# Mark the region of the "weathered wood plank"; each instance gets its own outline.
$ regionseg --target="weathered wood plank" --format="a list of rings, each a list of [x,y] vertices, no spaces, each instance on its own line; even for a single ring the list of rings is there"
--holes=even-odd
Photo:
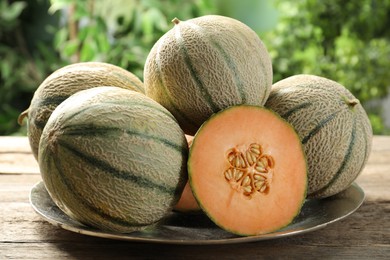
[[[236,245],[224,245],[199,247],[189,246],[183,246],[140,244],[126,244],[119,242],[114,244],[101,242],[99,243],[73,243],[69,244],[45,243],[22,243],[16,244],[12,250],[0,244],[0,258],[5,259],[113,259],[218,259],[326,259],[388,259],[389,255],[389,248],[385,247],[377,247],[372,250],[363,247],[359,245],[344,247],[335,246],[330,248],[328,247],[310,246],[289,244],[286,240],[284,245],[279,244],[275,245],[267,243],[263,243]]]
[[[15,154],[11,153],[0,153],[0,174],[35,174],[39,173],[39,169],[38,164],[32,156],[25,156],[24,154],[16,153]]]
[[[27,137],[0,137],[0,174],[28,174],[32,173],[34,174],[39,173],[39,169],[38,164],[32,154]]]
[[[28,138],[24,136],[1,136],[0,139],[0,153],[10,152],[13,153],[17,152],[24,153],[31,153],[31,150],[29,144]]]
[[[28,202],[29,196],[30,191],[33,185],[41,180],[41,176],[37,174],[15,175],[0,175],[0,203],[7,202]]]
[[[390,221],[384,221],[388,218],[390,211],[390,204],[386,202],[373,202],[367,201],[355,213],[343,220],[329,225],[322,229],[290,238],[278,239],[284,241],[289,241],[292,243],[300,243],[312,245],[345,246],[356,244],[367,246],[374,244],[377,246],[390,246]],[[17,203],[1,203],[0,205],[4,206],[0,218],[0,223],[7,226],[7,229],[0,233],[0,243],[8,243],[13,242],[18,243],[36,241],[46,242],[53,241],[62,241],[66,242],[77,241],[82,241],[92,239],[92,237],[78,234],[64,230],[59,227],[50,224],[34,211],[27,201]],[[112,240],[104,239],[107,242]]]
[[[204,246],[199,254],[199,247],[191,246],[176,246],[133,243],[91,237],[74,233],[49,224],[34,211],[28,201],[28,194],[32,185],[41,179],[39,175],[24,175],[23,180],[17,176],[10,176],[0,176],[0,192],[5,190],[11,194],[20,193],[17,200],[11,201],[1,196],[0,205],[2,209],[0,216],[0,222],[4,228],[0,234],[0,251],[6,259],[22,259],[26,258],[45,259],[47,252],[53,252],[49,256],[85,258],[98,256],[104,258],[111,256],[118,257],[129,254],[135,257],[145,258],[152,258],[156,256],[163,256],[157,250],[167,251],[167,256],[189,256],[194,253],[201,258],[213,256],[228,257],[233,253],[245,258],[260,256],[267,257],[284,256],[297,257],[308,251],[307,256],[313,256],[318,255],[345,258],[354,257],[356,252],[361,258],[390,256],[390,223],[388,219],[390,209],[389,196],[387,191],[387,200],[378,202],[369,198],[359,210],[347,218],[324,228],[310,233],[288,238],[237,245]],[[7,181],[10,185],[6,185],[3,181]],[[138,249],[143,249],[141,253]]]
[[[44,259],[48,256],[47,252],[51,252],[50,257],[73,257],[92,258],[99,257],[104,258],[126,256],[148,258],[169,256],[174,257],[183,257],[195,255],[200,258],[237,256],[243,259],[253,257],[275,257],[280,256],[298,257],[303,255],[309,257],[317,255],[324,257],[357,258],[382,257],[390,255],[390,229],[389,222],[383,222],[384,218],[389,215],[390,207],[387,203],[379,203],[367,202],[359,210],[348,218],[311,233],[298,236],[267,241],[234,245],[225,245],[203,246],[200,250],[199,246],[179,246],[137,243],[104,239],[86,236],[70,232],[51,225],[35,214],[27,203],[21,204],[7,205],[8,211],[2,216],[1,223],[9,227],[0,236],[0,251],[4,257],[18,259],[32,258],[37,259]],[[12,209],[18,209],[18,214],[13,213]],[[14,215],[6,217],[10,212]]]

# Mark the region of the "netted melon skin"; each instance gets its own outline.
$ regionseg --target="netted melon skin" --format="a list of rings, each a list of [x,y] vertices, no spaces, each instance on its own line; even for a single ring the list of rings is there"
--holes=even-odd
[[[144,89],[143,82],[136,76],[130,72],[117,66],[111,64],[100,62],[80,62],[63,67],[55,71],[44,80],[39,86],[35,92],[29,107],[25,112],[28,118],[27,123],[27,129],[29,141],[34,157],[38,159],[38,153],[39,141],[44,127],[53,110],[63,101],[76,92],[94,87],[105,86],[115,86],[144,93]],[[20,122],[24,116],[21,115]]]
[[[372,129],[371,124],[364,108],[348,89],[336,82],[319,76],[302,74],[293,76],[282,80],[274,84],[269,98],[265,106],[277,112],[295,128],[299,135],[303,144],[308,163],[308,178],[309,182],[308,193],[308,198],[324,198],[336,194],[349,187],[362,171],[369,157],[372,145]]]
[[[151,50],[145,63],[144,76],[145,89],[146,95],[159,102],[171,112],[178,120],[185,133],[194,135],[200,126],[204,122],[214,113],[233,105],[246,104],[263,106],[268,97],[272,84],[272,65],[270,57],[265,46],[256,33],[243,23],[231,18],[215,15],[208,15],[184,21],[174,20],[175,26],[158,40]]]
[[[169,112],[156,102],[137,92],[113,87],[98,87],[76,93],[58,106],[51,115],[42,133],[39,150],[39,164],[43,181],[51,197],[58,207],[75,220],[102,230],[125,233],[143,229],[161,220],[176,204],[187,180],[186,166],[188,151],[186,139],[176,120]]]

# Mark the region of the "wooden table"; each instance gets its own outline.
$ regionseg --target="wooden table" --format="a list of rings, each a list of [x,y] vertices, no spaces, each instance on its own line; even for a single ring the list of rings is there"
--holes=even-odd
[[[0,137],[0,259],[61,259],[65,258],[86,259],[139,258],[137,259],[170,258],[184,259],[187,257],[205,259],[237,258],[242,259],[276,258],[353,259],[390,259],[390,136],[375,136],[373,143],[373,149],[368,164],[356,182],[365,190],[366,199],[363,205],[354,213],[341,221],[331,224],[324,228],[305,234],[272,240],[254,242],[241,244],[192,246],[186,245],[169,245],[120,241],[93,237],[74,233],[52,225],[47,222],[34,211],[29,203],[29,192],[33,185],[41,180],[37,164],[30,151],[27,138],[23,137]]]

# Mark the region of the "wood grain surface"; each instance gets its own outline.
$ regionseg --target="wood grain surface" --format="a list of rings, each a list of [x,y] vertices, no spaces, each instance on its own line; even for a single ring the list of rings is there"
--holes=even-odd
[[[364,204],[354,213],[345,219],[329,225],[322,229],[301,235],[271,240],[239,244],[219,245],[171,245],[122,241],[99,238],[74,233],[48,223],[33,210],[29,202],[29,193],[33,185],[41,180],[38,166],[30,150],[27,138],[23,137],[0,137],[0,259],[166,259],[233,259],[369,259],[390,259],[390,136],[375,136],[371,156],[362,174],[358,177],[357,182],[367,194]]]

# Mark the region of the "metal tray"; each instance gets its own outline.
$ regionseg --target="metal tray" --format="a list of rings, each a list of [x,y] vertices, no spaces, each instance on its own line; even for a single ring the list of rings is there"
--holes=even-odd
[[[55,204],[50,197],[44,186],[43,182],[39,182],[31,189],[30,198],[30,202],[35,211],[52,224],[60,227],[66,230],[86,235],[105,238],[138,242],[160,243],[171,244],[191,244],[195,245],[206,244],[220,244],[239,243],[266,240],[296,235],[316,230],[324,227],[329,224],[340,220],[351,214],[359,208],[363,202],[365,195],[363,190],[355,183],[346,190],[338,194],[328,198],[319,200],[306,200],[300,213],[291,224],[284,228],[274,232],[262,235],[243,237],[232,234],[223,230],[214,224],[207,216],[202,213],[185,214],[183,213],[173,212],[168,216],[159,224],[146,230],[125,234],[106,232],[82,224],[70,218],[61,211]]]

